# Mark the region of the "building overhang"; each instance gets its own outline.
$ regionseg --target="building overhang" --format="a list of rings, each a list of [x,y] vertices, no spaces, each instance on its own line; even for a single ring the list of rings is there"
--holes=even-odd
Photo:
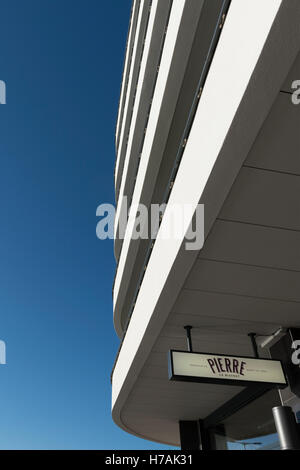
[[[299,23],[300,7],[298,0],[243,0],[233,0],[224,27],[210,70],[169,201],[174,204],[183,202],[191,204],[196,208],[198,203],[205,204],[205,237],[209,235],[237,177],[271,109],[289,71],[299,51],[300,37]],[[199,251],[186,251],[184,240],[165,241],[159,238],[154,246],[126,335],[124,339],[112,378],[112,413],[114,421],[125,430],[140,437],[178,446],[175,429],[179,419],[188,419],[191,413],[202,419],[240,392],[236,387],[224,386],[212,390],[211,386],[195,384],[202,403],[191,404],[183,400],[180,407],[174,407],[174,415],[162,416],[160,421],[151,422],[151,414],[138,416],[139,403],[135,402],[136,414],[132,406],[126,407],[134,395],[138,377],[147,377],[145,365],[168,320],[176,301],[180,296],[189,274],[198,259]],[[195,391],[184,384],[173,393],[193,395]],[[199,308],[199,316],[206,314],[203,303]],[[224,305],[224,329],[228,326]],[[245,353],[243,344],[235,353]],[[205,261],[200,266],[205,277]],[[254,318],[243,318],[250,323]],[[169,434],[170,440],[163,437]],[[165,435],[161,430],[164,426]]]

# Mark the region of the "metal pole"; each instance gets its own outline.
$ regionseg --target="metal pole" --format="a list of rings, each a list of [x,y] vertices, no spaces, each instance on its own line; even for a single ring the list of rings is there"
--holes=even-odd
[[[259,358],[258,350],[256,341],[255,337],[256,339],[256,333],[249,333],[248,336],[250,337],[253,349],[254,356],[255,358]]]
[[[185,325],[187,326],[184,326],[185,331],[186,329],[187,337],[187,342],[188,350],[189,352],[193,352],[192,341],[191,335],[191,331],[193,327],[189,325]]]
[[[291,407],[285,406],[280,406],[272,408],[275,424],[279,438],[281,450],[300,450],[300,434],[297,425],[295,417]]]

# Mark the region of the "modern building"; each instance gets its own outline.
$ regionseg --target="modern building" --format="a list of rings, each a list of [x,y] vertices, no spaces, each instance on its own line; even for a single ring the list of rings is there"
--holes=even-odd
[[[121,344],[112,373],[112,415],[115,423],[127,432],[148,440],[189,449],[257,449],[294,448],[300,446],[296,418],[300,411],[300,371],[294,342],[300,339],[300,86],[300,1],[294,0],[133,0],[116,131],[115,193],[116,197],[115,240],[116,274],[113,289],[114,325]],[[138,205],[167,204],[159,230],[171,221],[166,215],[173,205],[187,204],[195,211],[199,204],[204,204],[204,243],[203,248],[187,250],[185,234],[171,240],[132,237],[133,224],[124,219],[126,200],[130,208],[130,221],[139,217]],[[216,379],[203,370],[214,359]],[[186,232],[193,220],[192,213],[184,225]],[[125,220],[125,238],[119,235]],[[284,378],[271,376],[273,372],[284,374]]]

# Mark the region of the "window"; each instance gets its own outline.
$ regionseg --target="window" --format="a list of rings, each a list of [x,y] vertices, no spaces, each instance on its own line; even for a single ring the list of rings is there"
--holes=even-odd
[[[273,407],[281,405],[278,390],[271,390],[258,399],[249,404],[228,418],[211,430],[215,449],[220,450],[280,450],[279,442],[273,418],[272,409]]]

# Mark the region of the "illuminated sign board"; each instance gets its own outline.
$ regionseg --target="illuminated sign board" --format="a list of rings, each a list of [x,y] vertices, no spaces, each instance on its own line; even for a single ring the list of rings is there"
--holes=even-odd
[[[170,380],[223,384],[245,386],[253,384],[267,384],[274,386],[285,387],[287,384],[281,361],[268,359],[259,359],[251,357],[243,357],[227,355],[199,353],[171,350],[169,353],[169,376]]]

